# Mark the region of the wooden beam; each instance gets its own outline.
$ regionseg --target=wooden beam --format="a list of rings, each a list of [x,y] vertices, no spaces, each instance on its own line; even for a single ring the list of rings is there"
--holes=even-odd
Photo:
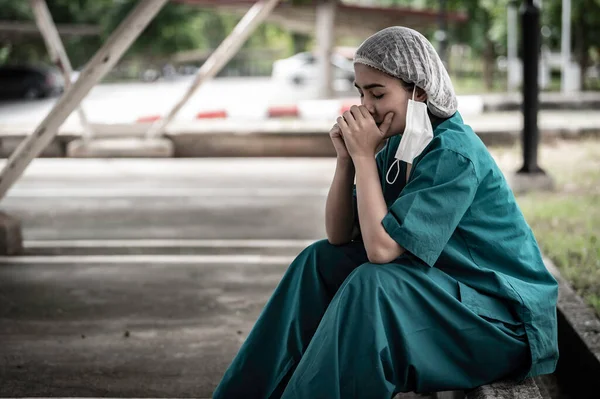
[[[12,21],[0,21],[0,34],[9,34],[17,36],[24,35],[40,35],[39,29],[35,23]],[[86,24],[58,24],[56,27],[60,35],[71,36],[96,36],[101,34],[101,29],[99,26]]]
[[[358,37],[363,38],[389,26],[401,25],[419,30],[432,26],[437,26],[438,20],[437,12],[394,8],[385,9],[381,8],[359,7],[344,5],[338,5],[336,12],[335,37]],[[316,7],[309,5],[294,6],[284,3],[274,9],[266,21],[276,23],[291,31],[313,35],[315,31]],[[205,1],[199,1],[195,4],[212,7],[237,14],[243,14],[247,10],[246,6],[235,2],[222,4],[216,6]],[[467,20],[462,14],[452,13],[449,17],[450,22],[455,22]]]

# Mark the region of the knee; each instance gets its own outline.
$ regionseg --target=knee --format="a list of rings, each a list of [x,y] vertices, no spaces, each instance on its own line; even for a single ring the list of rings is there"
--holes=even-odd
[[[304,249],[298,256],[295,261],[289,267],[295,269],[299,268],[304,269],[307,267],[313,267],[318,269],[325,262],[319,261],[324,257],[325,257],[333,251],[335,247],[326,240],[320,240],[311,244]]]
[[[348,279],[348,284],[358,285],[362,288],[359,292],[369,293],[374,291],[368,288],[386,289],[386,287],[392,287],[397,291],[405,291],[410,286],[414,285],[415,279],[418,278],[415,274],[421,273],[419,270],[413,270],[408,266],[397,264],[385,264],[363,263],[352,272]]]
[[[290,267],[292,272],[296,274],[316,276],[333,292],[340,286],[352,271],[366,259],[366,254],[361,243],[353,243],[341,246],[333,245],[326,240],[320,240],[310,245],[302,251]]]
[[[318,254],[331,251],[336,247],[330,243],[327,239],[323,239],[317,241],[306,247],[304,251],[308,251],[309,252]]]
[[[385,266],[381,264],[369,263],[363,263],[355,269],[352,273],[348,278],[348,283],[363,285],[368,285],[375,284],[381,280],[382,275],[386,274]]]
[[[319,240],[313,243],[308,246],[300,253],[299,257],[307,257],[313,259],[319,259],[330,254],[335,251],[335,247],[326,240],[324,238],[323,240]]]

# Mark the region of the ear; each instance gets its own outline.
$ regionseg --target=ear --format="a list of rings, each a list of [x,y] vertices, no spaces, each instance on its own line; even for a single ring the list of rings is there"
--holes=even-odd
[[[427,101],[427,94],[422,88],[418,87],[416,89],[415,97],[415,101],[423,102]]]

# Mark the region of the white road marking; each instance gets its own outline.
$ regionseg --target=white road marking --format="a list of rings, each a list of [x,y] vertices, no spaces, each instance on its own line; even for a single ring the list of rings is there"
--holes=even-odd
[[[248,197],[322,197],[328,194],[328,188],[246,188],[150,188],[124,188],[102,187],[95,187],[91,188],[15,188],[8,192],[7,198],[103,198],[122,197],[133,198],[158,197],[162,198],[185,197],[237,197],[241,198]]]
[[[0,264],[108,264],[133,264],[142,263],[157,264],[162,263],[185,264],[253,264],[276,265],[283,265],[291,263],[295,258],[294,256],[249,255],[248,255],[60,255],[56,256],[0,256]]]
[[[258,239],[134,239],[74,240],[64,240],[24,240],[23,244],[25,248],[59,248],[63,247],[76,248],[125,248],[140,247],[177,248],[181,247],[188,248],[228,248],[232,247],[241,248],[271,248],[306,247],[319,239],[309,240]]]

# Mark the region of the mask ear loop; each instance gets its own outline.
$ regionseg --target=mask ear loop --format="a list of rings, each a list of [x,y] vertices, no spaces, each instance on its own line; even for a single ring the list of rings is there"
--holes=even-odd
[[[390,167],[386,175],[386,179],[387,183],[391,185],[394,184],[397,179],[398,176],[400,171],[400,160],[398,159],[396,159]],[[391,174],[390,173],[394,167],[395,165],[396,167],[396,173],[392,181],[390,181],[389,175]]]
[[[413,103],[415,101],[415,97],[416,87],[418,86],[414,85],[413,88],[412,99]]]

